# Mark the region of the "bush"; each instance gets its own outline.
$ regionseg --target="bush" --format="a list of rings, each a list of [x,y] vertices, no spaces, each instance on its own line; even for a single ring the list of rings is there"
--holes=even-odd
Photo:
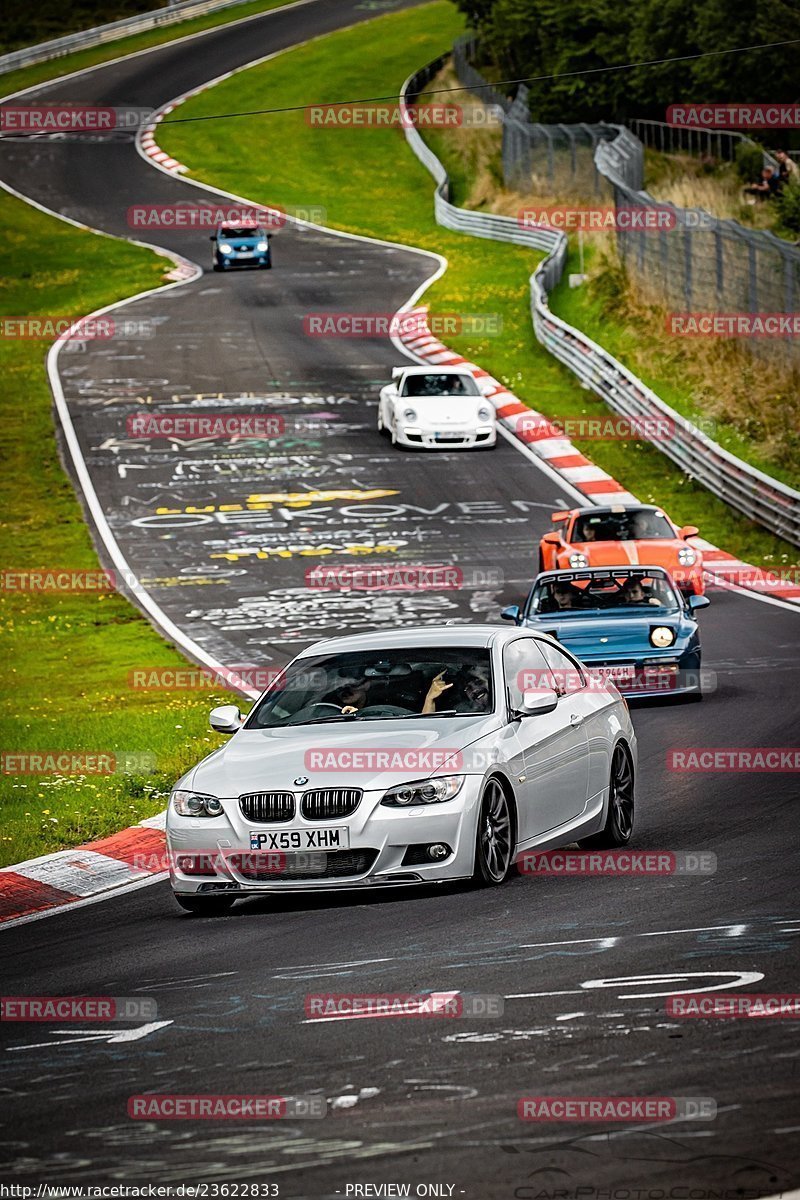
[[[787,229],[793,232],[800,233],[800,183],[791,182],[786,184],[776,198],[776,207],[781,224]]]
[[[735,152],[735,162],[737,173],[744,182],[752,183],[759,180],[764,164],[763,149],[755,143],[749,142],[740,142],[737,146]]]

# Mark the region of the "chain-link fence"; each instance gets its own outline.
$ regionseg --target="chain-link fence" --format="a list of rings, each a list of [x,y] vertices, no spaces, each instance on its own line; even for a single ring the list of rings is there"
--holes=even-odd
[[[629,119],[629,127],[634,134],[647,147],[665,153],[683,153],[731,162],[735,160],[737,147],[741,144],[756,145],[747,135],[731,131],[692,128],[672,126],[664,122],[646,119]],[[763,151],[764,164],[777,168],[777,162],[768,152]]]
[[[616,228],[618,251],[632,281],[641,294],[657,300],[683,319],[689,313],[701,323],[684,322],[675,332],[707,332],[710,314],[717,316],[716,330],[724,329],[752,352],[800,368],[800,338],[790,332],[773,334],[782,327],[775,314],[794,314],[800,307],[800,248],[766,231],[750,230],[733,220],[717,218],[701,209],[686,209],[658,200],[644,190],[644,148],[641,138],[625,126],[572,124],[544,125],[530,120],[527,89],[521,85],[513,101],[499,95],[470,63],[475,43],[470,37],[460,39],[454,48],[454,64],[460,82],[475,95],[503,105],[503,175],[506,186],[520,192],[575,202],[603,199],[633,215],[624,228]],[[675,129],[672,141],[658,122],[632,122],[650,141],[663,139],[663,148],[713,152],[715,147],[722,157],[731,157],[743,136],[709,131],[707,141],[689,138],[699,131]],[[753,320],[759,315],[769,317],[768,321]]]

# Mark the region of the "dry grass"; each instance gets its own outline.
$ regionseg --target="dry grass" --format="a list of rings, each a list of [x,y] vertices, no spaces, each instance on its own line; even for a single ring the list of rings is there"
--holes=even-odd
[[[606,346],[678,409],[717,423],[720,440],[733,451],[779,473],[795,470],[800,456],[800,386],[798,375],[764,357],[751,357],[746,348],[731,340],[679,339],[666,334],[667,308],[661,295],[627,276],[618,257],[614,233],[593,233],[586,236],[588,285],[566,299],[562,294],[554,308],[583,329]],[[449,166],[453,201],[464,207],[516,217],[525,207],[573,204],[579,206],[611,203],[610,197],[555,190],[547,180],[531,178],[531,192],[512,191],[502,185],[501,130],[465,126],[426,134],[426,141]],[[771,215],[767,204],[744,205],[739,178],[732,164],[713,165],[688,155],[669,155],[647,151],[646,186],[659,199],[737,219],[753,227],[768,227]],[[459,83],[449,65],[431,82],[431,89],[454,89]],[[467,110],[482,106],[480,101],[461,91],[453,99]],[[577,237],[569,238],[574,250]]]
[[[732,163],[719,163],[687,154],[668,154],[647,150],[645,156],[645,188],[658,199],[686,208],[700,208],[721,218],[729,218],[755,229],[774,229],[776,224],[774,209],[770,203],[744,196],[742,183]]]
[[[611,243],[603,253],[593,254],[588,283],[589,291],[598,301],[600,314],[615,325],[624,325],[631,335],[626,340],[625,364],[638,375],[651,379],[654,374],[673,379],[697,412],[717,423],[729,426],[753,445],[762,461],[787,471],[797,470],[800,453],[800,378],[778,363],[751,355],[732,339],[677,339],[665,333],[666,308],[661,297],[642,286],[632,287]]]

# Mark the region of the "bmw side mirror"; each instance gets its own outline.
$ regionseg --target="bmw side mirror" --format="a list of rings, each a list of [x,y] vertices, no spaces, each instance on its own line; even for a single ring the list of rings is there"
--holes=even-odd
[[[219,733],[231,735],[237,732],[241,727],[243,720],[239,708],[235,705],[224,705],[213,709],[209,715],[209,722],[212,729]]]
[[[705,608],[711,604],[708,596],[693,594],[689,596],[688,602],[690,610],[697,610]]]
[[[558,696],[555,691],[548,689],[542,689],[541,691],[524,693],[522,705],[517,711],[517,716],[526,717],[546,714],[555,710],[558,702]]]
[[[519,605],[512,605],[504,608],[501,612],[501,619],[514,622],[515,624],[519,624],[521,620],[521,611]]]

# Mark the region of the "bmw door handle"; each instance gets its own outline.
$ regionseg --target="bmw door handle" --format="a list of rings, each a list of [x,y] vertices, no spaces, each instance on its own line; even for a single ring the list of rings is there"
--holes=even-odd
[[[578,726],[582,724],[584,718],[580,714],[574,713],[569,717],[570,725],[574,727]]]

